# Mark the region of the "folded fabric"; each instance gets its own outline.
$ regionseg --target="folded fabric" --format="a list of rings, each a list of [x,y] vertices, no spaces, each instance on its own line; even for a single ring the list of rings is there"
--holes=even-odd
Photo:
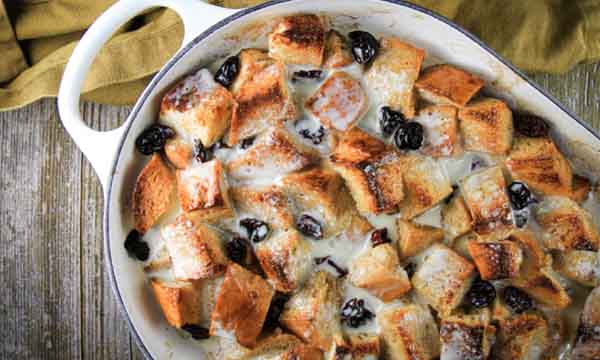
[[[537,0],[533,1],[513,0],[412,0],[412,2],[444,15],[466,28],[525,71],[564,72],[578,63],[600,60],[600,0]],[[84,31],[115,0],[36,0],[0,1],[0,111],[17,108],[44,97],[56,97],[65,64]],[[109,104],[130,104],[134,102],[151,77],[179,48],[183,34],[183,28],[180,19],[173,11],[161,9],[137,17],[121,29],[108,43],[96,58],[84,85],[83,98]],[[212,0],[218,5],[237,8],[255,5],[263,0]]]

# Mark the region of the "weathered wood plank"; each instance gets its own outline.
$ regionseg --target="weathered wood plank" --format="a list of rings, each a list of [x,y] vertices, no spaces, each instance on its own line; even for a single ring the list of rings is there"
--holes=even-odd
[[[0,235],[2,239],[0,249],[0,282],[2,289],[0,296],[3,318],[0,334],[4,345],[0,347],[0,358],[34,358],[38,359],[77,358],[81,356],[81,349],[79,340],[81,299],[80,290],[81,275],[79,266],[80,246],[80,173],[82,158],[59,124],[50,99],[33,106],[10,113],[0,114],[1,144],[0,178],[2,191],[0,197]]]

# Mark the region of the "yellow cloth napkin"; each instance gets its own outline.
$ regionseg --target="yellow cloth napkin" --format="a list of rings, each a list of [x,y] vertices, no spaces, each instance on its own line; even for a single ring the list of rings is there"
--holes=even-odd
[[[600,60],[600,0],[412,0],[412,2],[437,12],[451,19],[469,30],[525,71],[565,72],[576,63]],[[12,109],[28,104],[40,98],[56,96],[65,63],[83,32],[114,0],[0,0],[0,111]],[[109,104],[132,104],[150,78],[179,48],[183,32],[179,17],[171,10],[158,10],[138,17],[125,26],[113,37],[96,58],[83,88],[83,98]],[[259,0],[212,0],[220,5],[231,7],[244,7],[264,2]]]

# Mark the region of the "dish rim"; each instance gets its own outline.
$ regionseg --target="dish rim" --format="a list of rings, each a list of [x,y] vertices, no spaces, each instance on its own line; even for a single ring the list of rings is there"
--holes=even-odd
[[[178,51],[161,69],[152,79],[145,88],[127,117],[126,123],[113,160],[107,184],[106,196],[104,200],[103,229],[103,250],[111,288],[117,300],[120,311],[125,315],[128,327],[136,343],[146,359],[154,359],[143,341],[132,321],[116,282],[116,275],[110,249],[110,217],[112,192],[116,170],[120,161],[124,143],[128,137],[133,121],[146,103],[153,89],[178,61],[187,55],[189,51],[206,38],[226,25],[252,13],[266,8],[284,3],[292,2],[298,0],[272,0],[253,7],[243,9],[216,23],[200,34]],[[572,119],[581,125],[600,142],[600,133],[568,109],[553,96],[532,80],[520,70],[477,37],[448,18],[415,4],[409,3],[404,0],[376,0],[378,1],[408,8],[429,16],[460,32],[486,52],[498,60],[531,86],[540,94],[549,100]]]

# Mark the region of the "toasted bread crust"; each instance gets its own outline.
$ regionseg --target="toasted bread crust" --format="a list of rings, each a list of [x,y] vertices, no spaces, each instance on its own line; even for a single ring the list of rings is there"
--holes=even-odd
[[[201,306],[201,297],[199,289],[196,282],[180,282],[171,284],[157,279],[152,279],[151,283],[154,294],[159,304],[168,323],[172,326],[179,328],[186,324],[198,324],[202,321]]]
[[[496,155],[506,155],[511,148],[513,138],[513,127],[512,112],[505,102],[495,99],[487,98],[475,101],[463,108],[459,110],[460,128],[466,150],[484,152]]]
[[[181,207],[184,212],[188,212],[201,209],[229,207],[230,203],[228,192],[228,186],[225,180],[225,176],[223,166],[219,160],[215,159],[208,162],[194,165],[183,170],[177,171],[178,194]]]
[[[510,153],[505,162],[513,178],[523,181],[533,190],[548,195],[553,195],[570,196],[573,188],[573,178],[571,166],[567,160],[560,152],[552,140],[548,138],[537,138],[517,137]]]
[[[545,319],[538,315],[524,313],[500,322],[499,343],[500,343],[498,356],[503,359],[516,359],[523,360],[528,359],[532,356],[539,358],[550,346],[549,341],[550,337],[548,325]]]
[[[522,260],[522,254],[521,249],[515,242],[509,241],[480,242],[476,241],[469,241],[468,246],[470,254],[473,259],[482,279],[487,280],[495,280],[507,278],[513,278],[518,277],[520,267]]]
[[[271,299],[274,294],[274,290],[266,281],[235,263],[230,263],[227,269],[223,283],[220,287],[211,321],[210,331],[211,335],[222,335],[222,332],[232,332],[241,345],[251,348],[255,346],[257,337],[260,333],[270,305]]]
[[[441,209],[442,225],[446,235],[452,240],[471,231],[473,224],[473,220],[462,196],[457,194],[452,197],[449,203],[445,204]]]
[[[255,49],[246,49],[241,51],[239,55],[240,63],[240,71],[231,89],[237,104],[232,117],[228,140],[228,145],[234,145],[246,138],[254,136],[274,125],[278,125],[296,117],[296,110],[289,91],[285,76],[285,68],[283,63],[268,57],[266,52]]]
[[[320,67],[322,63],[325,50],[326,32],[324,21],[321,17],[314,15],[304,14],[284,17],[278,24],[269,36],[269,56],[287,63],[298,64],[305,64]]]
[[[396,225],[398,241],[398,251],[401,258],[407,258],[415,255],[426,249],[433,243],[440,242],[444,239],[444,233],[442,229],[437,228],[430,226],[416,223],[411,221],[407,221],[400,218],[396,220]]]
[[[248,212],[260,219],[265,221],[270,225],[283,229],[294,227],[294,218],[290,203],[288,198],[282,190],[275,186],[271,186],[263,188],[255,188],[246,186],[230,188],[231,196],[237,208],[244,212]]]
[[[441,358],[460,359],[487,359],[495,339],[496,328],[489,324],[489,316],[467,315],[461,316],[453,316],[442,319],[440,327],[440,336],[442,344]]]
[[[436,157],[447,157],[457,155],[463,153],[462,144],[459,137],[457,114],[457,109],[452,106],[444,105],[430,106],[420,110],[417,115],[413,120],[421,124],[425,131],[425,137],[421,152],[429,156]]]
[[[401,111],[408,118],[413,118],[415,114],[415,108],[416,98],[414,88],[415,81],[419,75],[421,65],[425,56],[425,51],[393,37],[386,37],[380,40],[381,47],[379,55],[374,60],[367,74],[367,79],[372,89],[380,96],[383,103],[387,104],[394,109]]]
[[[575,281],[584,286],[593,287],[600,285],[600,255],[598,252],[577,250],[572,250],[558,253],[555,258],[554,267],[561,275],[571,280]]]
[[[134,189],[132,199],[132,204],[135,227],[142,235],[157,221],[160,216],[166,212],[171,204],[174,197],[176,186],[176,180],[172,171],[162,159],[159,153],[155,153],[151,159],[138,176]]]
[[[448,104],[460,107],[465,106],[469,101],[484,85],[484,80],[474,75],[452,65],[446,64],[441,64],[428,67],[424,70],[415,84],[418,91],[421,96],[429,101],[440,104]]]
[[[572,182],[572,190],[570,198],[580,204],[584,202],[588,197],[592,189],[591,183],[589,179],[585,177],[578,175],[574,175]]]
[[[353,63],[353,59],[345,38],[341,34],[334,30],[330,30],[327,35],[324,58],[324,67],[332,69],[344,67]]]

